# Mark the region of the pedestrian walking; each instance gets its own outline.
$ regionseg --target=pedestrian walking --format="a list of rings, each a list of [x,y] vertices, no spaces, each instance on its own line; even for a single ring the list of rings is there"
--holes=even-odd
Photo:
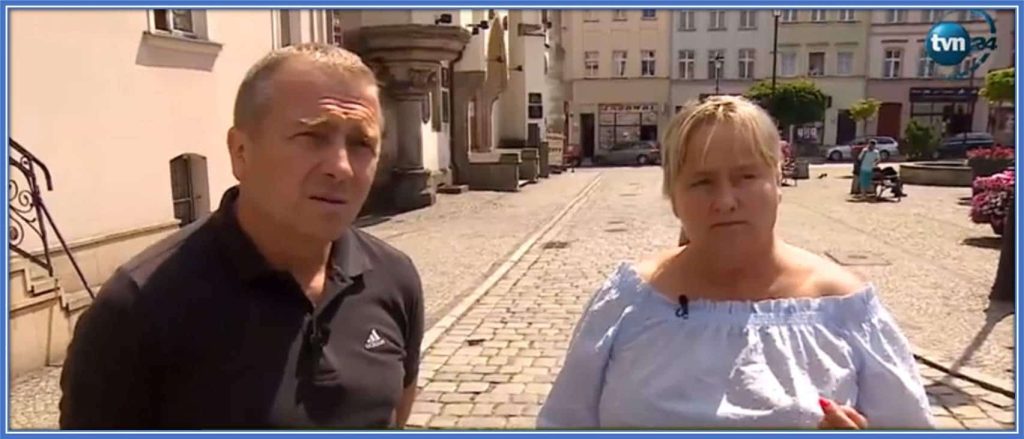
[[[76,326],[61,379],[60,427],[64,429],[375,428],[403,427],[415,396],[423,322],[423,301],[419,275],[407,255],[351,226],[367,197],[377,168],[383,120],[375,75],[356,55],[332,45],[304,44],[276,50],[258,62],[240,84],[234,108],[234,122],[226,138],[236,185],[227,191],[215,213],[155,244],[116,270]]]
[[[577,325],[563,367],[538,417],[539,428],[927,428],[933,426],[928,399],[907,341],[879,299],[876,287],[828,260],[780,240],[775,229],[781,199],[779,138],[768,115],[754,103],[740,97],[718,96],[689,106],[674,117],[666,134],[663,191],[685,228],[689,243],[635,263],[623,263],[594,295]]]

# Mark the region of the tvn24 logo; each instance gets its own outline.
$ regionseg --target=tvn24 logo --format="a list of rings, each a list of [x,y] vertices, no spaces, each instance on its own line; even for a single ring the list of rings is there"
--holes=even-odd
[[[924,41],[926,52],[937,64],[945,66],[953,66],[962,65],[966,59],[970,63],[964,68],[956,69],[950,78],[961,79],[973,74],[993,54],[997,47],[996,30],[995,22],[989,14],[982,10],[970,10],[969,15],[973,18],[981,18],[986,22],[988,29],[988,35],[972,37],[962,24],[954,21],[942,21],[947,17],[957,11],[949,11],[928,32]]]

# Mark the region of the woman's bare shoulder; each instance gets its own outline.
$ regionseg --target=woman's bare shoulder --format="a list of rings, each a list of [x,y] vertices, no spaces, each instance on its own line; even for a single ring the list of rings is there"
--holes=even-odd
[[[803,284],[816,296],[824,297],[831,296],[844,296],[853,294],[862,290],[868,283],[867,279],[861,274],[850,270],[825,257],[795,246],[791,246],[796,263],[801,267],[807,278]]]
[[[636,265],[636,272],[646,281],[650,281],[662,268],[665,264],[680,253],[684,247],[673,247],[666,249],[660,250],[654,253],[644,256]]]

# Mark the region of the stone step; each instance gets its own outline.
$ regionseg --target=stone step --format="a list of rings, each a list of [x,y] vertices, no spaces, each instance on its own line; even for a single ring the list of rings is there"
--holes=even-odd
[[[44,277],[40,278],[32,279],[30,286],[30,295],[41,295],[55,290],[60,287],[58,279],[50,277]]]
[[[469,191],[469,186],[464,184],[460,185],[444,185],[438,187],[438,193],[447,194],[461,194]]]

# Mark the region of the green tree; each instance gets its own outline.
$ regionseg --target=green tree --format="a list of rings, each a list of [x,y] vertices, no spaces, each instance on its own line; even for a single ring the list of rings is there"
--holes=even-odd
[[[1010,68],[995,70],[988,72],[985,78],[985,82],[980,94],[992,103],[1000,103],[1009,102],[1014,99],[1015,89],[1015,79],[1014,81],[1015,68],[1011,67]]]
[[[789,127],[823,120],[825,112],[827,98],[814,82],[806,79],[797,80],[777,83],[773,94],[770,81],[761,81],[750,88],[744,96],[758,103],[763,107],[775,118],[780,127],[789,133]]]
[[[863,130],[861,131],[865,136],[867,133],[866,121],[876,117],[881,105],[881,101],[873,98],[867,98],[859,100],[850,106],[849,111],[850,116],[857,124],[863,124]]]
[[[994,70],[987,73],[984,85],[979,94],[994,105],[989,105],[989,129],[991,132],[993,119],[992,114],[994,107],[999,106],[1007,102],[1012,102],[1015,97],[1015,81],[1014,77],[1015,71],[1014,67],[1004,69]]]
[[[906,144],[900,147],[911,160],[930,158],[932,156],[938,141],[938,136],[933,128],[929,126],[921,124],[915,120],[911,120],[906,127],[904,135]]]

